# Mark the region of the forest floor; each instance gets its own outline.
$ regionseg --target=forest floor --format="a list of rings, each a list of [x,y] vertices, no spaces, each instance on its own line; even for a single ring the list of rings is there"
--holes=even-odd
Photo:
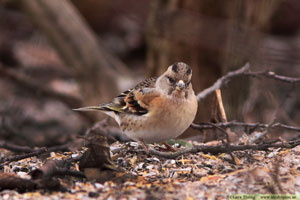
[[[20,193],[14,190],[4,190],[0,192],[0,199],[87,199],[91,198],[106,199],[228,199],[228,196],[234,194],[300,194],[300,145],[291,149],[271,148],[267,151],[259,151],[249,150],[233,152],[231,155],[227,154],[214,155],[201,153],[187,154],[180,156],[175,159],[168,159],[153,155],[147,155],[144,150],[140,149],[137,143],[133,142],[122,144],[116,142],[110,146],[112,160],[117,167],[124,170],[109,181],[89,181],[83,178],[77,178],[69,176],[65,176],[58,178],[61,185],[67,190],[63,191],[55,191],[37,190],[29,192]],[[46,161],[73,158],[81,154],[87,149],[85,148],[77,152],[52,153],[48,156],[33,157],[6,164],[2,166],[5,173],[13,173],[20,177],[30,179],[29,175],[33,170],[42,167]],[[78,171],[79,167],[78,162],[73,162],[71,168]],[[5,150],[1,150],[1,156],[12,154]],[[176,148],[184,148],[179,145],[172,146]]]

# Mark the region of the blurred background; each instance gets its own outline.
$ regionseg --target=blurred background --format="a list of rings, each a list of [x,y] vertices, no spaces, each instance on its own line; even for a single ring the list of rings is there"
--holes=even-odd
[[[62,144],[73,140],[77,135],[81,135],[94,123],[104,118],[102,113],[76,113],[70,109],[83,106],[96,105],[110,101],[115,96],[147,77],[160,75],[169,65],[179,61],[189,64],[193,70],[193,86],[196,94],[210,86],[221,76],[250,62],[252,71],[271,70],[284,76],[300,77],[300,1],[296,0],[141,0],[51,0],[46,1],[34,0],[0,0],[0,139],[21,145],[38,146],[50,146]],[[235,79],[222,90],[223,99],[228,120],[251,122],[270,123],[274,121],[294,126],[300,126],[300,112],[299,85],[286,84],[269,79],[252,79],[243,77]],[[195,123],[216,121],[214,114],[215,101],[213,95],[199,103],[199,108]],[[181,137],[190,138],[201,142],[216,139],[217,135],[213,132],[189,130]],[[286,138],[296,137],[297,133],[288,133],[278,130],[274,135]]]

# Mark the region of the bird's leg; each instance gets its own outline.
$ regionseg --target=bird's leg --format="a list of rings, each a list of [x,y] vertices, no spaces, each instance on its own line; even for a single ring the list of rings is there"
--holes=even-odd
[[[150,152],[147,146],[142,139],[140,140],[139,140],[142,146],[148,155]]]
[[[176,152],[176,150],[174,148],[167,144],[168,143],[163,142],[162,144],[164,144],[166,148],[160,148],[159,150],[163,151],[167,151]]]

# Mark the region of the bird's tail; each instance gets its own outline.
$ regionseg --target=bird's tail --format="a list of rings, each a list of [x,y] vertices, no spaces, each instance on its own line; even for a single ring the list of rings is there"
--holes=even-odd
[[[71,110],[78,111],[105,111],[106,109],[100,106],[89,106],[88,107],[76,108],[78,109],[73,109]]]
[[[112,111],[118,113],[123,112],[123,110],[121,106],[117,104],[111,103],[107,104],[103,104],[99,106],[91,106],[85,107],[74,109],[71,110],[78,111],[97,111],[110,112]]]

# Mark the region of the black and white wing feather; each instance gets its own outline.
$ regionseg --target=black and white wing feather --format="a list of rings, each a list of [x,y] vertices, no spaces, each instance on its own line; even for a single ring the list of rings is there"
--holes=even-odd
[[[112,112],[112,111],[116,114],[124,113],[128,114],[141,115],[148,113],[148,109],[146,107],[142,102],[141,104],[141,100],[139,97],[142,95],[137,95],[137,93],[144,93],[146,87],[147,88],[154,88],[157,78],[153,77],[151,77],[138,84],[133,88],[125,91],[116,97],[115,97],[111,103],[103,104],[99,106],[95,106],[87,107],[76,109],[74,110],[83,111],[100,110],[106,112]]]

